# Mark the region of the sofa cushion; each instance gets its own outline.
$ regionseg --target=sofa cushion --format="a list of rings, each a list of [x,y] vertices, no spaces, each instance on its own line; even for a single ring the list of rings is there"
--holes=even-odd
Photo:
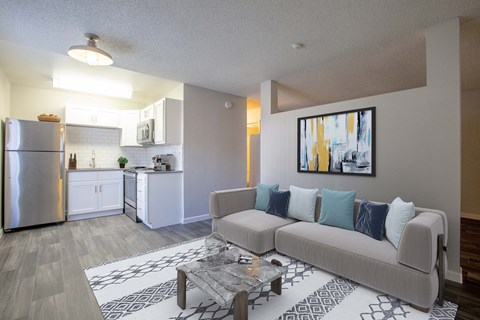
[[[299,188],[295,186],[291,185],[289,189],[291,194],[290,201],[288,209],[288,216],[296,219],[311,222],[315,222],[315,208],[317,200],[318,189],[309,189]]]
[[[357,221],[355,226],[355,230],[363,233],[377,240],[381,241],[383,237],[384,231],[384,227],[386,216],[388,212],[388,204],[383,204],[373,203],[366,200],[363,200],[360,205]]]
[[[260,183],[256,185],[256,194],[255,209],[265,211],[267,208],[269,202],[270,194],[270,190],[274,190],[277,191],[280,185],[276,184],[270,184],[272,185]]]
[[[336,191],[323,188],[321,192],[322,194],[321,210],[319,223],[350,230],[354,230],[354,207],[356,192],[354,191]]]
[[[270,196],[269,203],[267,207],[266,213],[275,215],[284,218],[288,217],[287,216],[290,197],[290,191],[280,191],[270,190]]]
[[[361,233],[314,223],[299,222],[277,229],[275,237],[275,245],[278,252],[355,281],[417,305],[430,308],[438,293],[438,275],[434,272],[428,274],[403,265],[397,262],[397,252],[392,244],[387,240],[377,241]]]
[[[216,220],[216,232],[220,233],[229,241],[255,253],[263,253],[268,251],[274,249],[274,243],[275,231],[280,227],[296,222],[296,220],[271,215],[259,210],[252,209],[231,214],[222,218]]]
[[[415,205],[411,202],[407,203],[403,201],[399,196],[391,203],[390,208],[385,221],[386,235],[387,239],[397,248],[398,248],[402,234],[406,224],[415,216]]]

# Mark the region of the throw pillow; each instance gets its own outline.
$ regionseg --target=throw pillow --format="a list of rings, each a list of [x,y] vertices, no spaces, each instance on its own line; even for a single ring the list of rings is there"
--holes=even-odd
[[[391,204],[385,221],[386,235],[387,239],[398,249],[399,244],[403,230],[405,226],[415,215],[415,205],[411,202],[407,203],[403,201],[399,196]]]
[[[321,211],[319,221],[318,223],[350,230],[354,230],[353,213],[354,215],[354,204],[356,193],[355,191],[335,191],[324,188],[321,190],[322,196]]]
[[[280,191],[270,190],[270,197],[268,206],[266,212],[267,213],[279,216],[283,218],[287,217],[287,213],[289,204],[290,195],[290,191]]]
[[[315,209],[316,201],[318,193],[318,189],[307,189],[299,188],[295,186],[291,185],[289,189],[290,191],[290,198],[288,210],[288,216],[292,218],[309,222],[314,222],[315,217]]]
[[[377,240],[381,241],[383,237],[385,221],[389,208],[388,204],[377,204],[370,202],[366,200],[363,200],[360,205],[357,221],[355,226],[355,230],[363,233]]]
[[[274,184],[270,185],[268,184],[258,183],[256,189],[256,196],[255,209],[265,211],[267,208],[269,201],[270,194],[269,196],[270,189],[271,190],[277,191],[279,187],[279,185],[278,184]]]

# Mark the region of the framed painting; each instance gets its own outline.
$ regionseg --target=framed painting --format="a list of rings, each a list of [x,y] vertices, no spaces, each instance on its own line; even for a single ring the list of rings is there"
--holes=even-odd
[[[375,106],[370,108],[360,109],[341,112],[298,118],[297,129],[298,145],[297,166],[297,172],[335,174],[375,176]]]

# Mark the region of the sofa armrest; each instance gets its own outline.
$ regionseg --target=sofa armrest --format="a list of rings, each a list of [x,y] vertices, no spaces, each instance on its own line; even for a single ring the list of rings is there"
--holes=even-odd
[[[209,198],[209,206],[210,216],[220,218],[230,214],[246,210],[253,209],[255,205],[256,195],[256,188],[241,188],[239,189],[234,189],[218,191],[211,192]]]
[[[429,274],[437,264],[438,256],[438,241],[439,235],[445,234],[442,216],[433,212],[422,212],[406,224],[402,234],[397,254],[397,261],[400,263]]]

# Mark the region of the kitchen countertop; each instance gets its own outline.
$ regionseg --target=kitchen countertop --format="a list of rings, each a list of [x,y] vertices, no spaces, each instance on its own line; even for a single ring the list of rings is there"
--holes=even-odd
[[[140,173],[151,174],[156,174],[173,173],[180,173],[184,172],[182,170],[168,171],[163,171],[147,170],[143,170],[138,172],[140,175]]]
[[[79,168],[75,169],[65,169],[69,172],[79,172],[96,171],[122,171],[125,169],[121,168]]]

